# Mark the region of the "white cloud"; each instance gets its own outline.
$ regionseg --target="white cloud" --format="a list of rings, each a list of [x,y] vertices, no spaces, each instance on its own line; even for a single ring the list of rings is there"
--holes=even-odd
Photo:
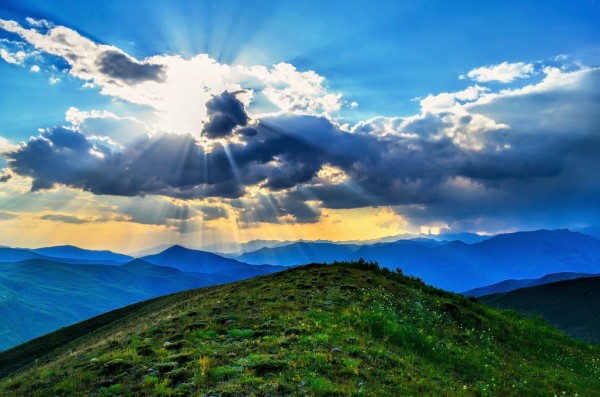
[[[31,65],[30,71],[35,72],[35,73],[40,72],[40,67],[37,65],[33,65],[32,67]]]
[[[89,111],[83,111],[75,107],[70,107],[66,113],[65,120],[71,124],[73,128],[87,136],[95,139],[100,144],[115,150],[121,150],[123,145],[140,136],[154,133],[149,127],[139,120],[133,117],[127,116],[119,116],[111,112],[95,110]]]
[[[51,27],[44,35],[34,28],[25,29],[15,21],[0,20],[0,28],[18,35],[40,51],[63,58],[70,65],[69,74],[85,81],[84,87],[97,86],[102,94],[132,103],[150,106],[155,110],[155,119],[146,121],[162,131],[184,133],[199,133],[206,115],[205,103],[213,96],[226,90],[231,91],[247,90],[240,98],[246,103],[251,117],[258,117],[267,113],[283,112],[317,114],[336,112],[344,103],[341,94],[329,92],[324,83],[324,78],[313,71],[299,71],[292,65],[283,62],[270,67],[258,65],[250,66],[221,64],[204,53],[188,59],[172,55],[156,55],[139,61],[113,46],[95,43],[71,29],[61,26]],[[40,27],[39,23],[29,21],[35,27]],[[57,83],[58,79],[50,79],[51,84]]]
[[[480,97],[485,92],[490,89],[476,85],[475,86],[471,86],[461,91],[448,93],[442,93],[434,95],[430,94],[420,101],[422,112],[438,113],[448,111],[460,106],[460,102],[468,101],[472,101]]]
[[[24,60],[27,56],[27,54],[23,51],[19,51],[12,53],[3,48],[0,48],[0,58],[1,58],[6,62],[12,64],[18,65],[22,65]]]
[[[29,25],[33,27],[42,28],[52,28],[54,25],[50,22],[46,20],[42,19],[35,19],[27,16],[26,20]]]
[[[534,65],[530,63],[518,62],[514,63],[504,62],[500,64],[476,68],[468,72],[466,77],[478,82],[488,82],[495,81],[503,83],[509,83],[518,78],[525,78],[530,76],[534,71]],[[463,75],[461,78],[465,78]]]
[[[581,83],[588,74],[599,72],[600,68],[581,67],[580,69],[569,71],[564,71],[557,67],[545,66],[541,69],[545,75],[544,79],[536,84],[527,85],[521,88],[499,90],[499,92],[488,92],[483,94],[475,101],[466,104],[466,107],[474,107],[480,105],[487,104],[501,98],[505,98],[516,97],[534,94],[539,94],[547,92],[565,90],[571,91],[576,90],[582,90]]]
[[[1,136],[0,137],[0,155],[2,155],[15,150],[18,149],[18,145],[16,145],[12,143],[5,138]]]
[[[520,131],[546,131],[550,129],[565,131],[585,131],[589,123],[589,114],[591,110],[582,103],[576,107],[569,95],[592,95],[594,90],[592,74],[600,73],[600,68],[584,67],[578,70],[566,71],[558,67],[542,66],[541,70],[545,76],[542,81],[519,88],[494,91],[488,88],[477,85],[455,92],[443,92],[420,99],[421,113],[410,117],[377,117],[358,123],[352,128],[352,132],[373,134],[381,136],[393,135],[405,140],[410,147],[410,142],[423,138],[437,140],[449,138],[458,146],[467,150],[482,150],[486,148],[498,151],[512,150],[514,146],[509,143],[501,143],[491,138],[497,132],[516,128]],[[535,100],[534,97],[545,95],[545,100]],[[585,82],[592,78],[591,84]]]

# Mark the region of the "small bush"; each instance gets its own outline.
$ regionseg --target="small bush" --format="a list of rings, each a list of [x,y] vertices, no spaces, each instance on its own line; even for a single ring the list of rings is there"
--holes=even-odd
[[[178,364],[175,362],[165,362],[161,363],[156,363],[155,368],[159,373],[164,374],[171,371],[176,368],[177,368]]]
[[[312,391],[315,395],[320,396],[342,396],[343,394],[337,390],[334,384],[327,379],[319,376],[313,376],[308,378],[306,382],[306,387]]]
[[[115,374],[126,370],[130,368],[131,368],[132,364],[122,359],[114,359],[104,364],[103,368],[105,373],[110,374]]]
[[[232,329],[227,331],[227,333],[230,337],[238,339],[243,339],[252,338],[254,335],[254,331],[249,329]]]
[[[284,369],[288,366],[286,362],[280,360],[276,360],[272,358],[272,356],[265,354],[255,354],[247,357],[248,367],[254,371],[258,375],[262,375],[274,372],[278,372]]]
[[[216,381],[221,381],[225,380],[230,379],[236,376],[241,372],[241,368],[223,367],[216,367],[209,370],[208,376],[212,379]]]
[[[186,369],[182,368],[177,368],[167,373],[166,376],[169,379],[175,384],[180,383],[184,381],[190,377],[190,375]]]
[[[286,336],[295,335],[299,335],[301,332],[298,328],[294,327],[289,327],[284,330],[284,335]]]
[[[102,387],[99,391],[99,397],[105,397],[121,395],[120,394],[123,388],[122,384],[117,383],[112,385],[108,387]]]

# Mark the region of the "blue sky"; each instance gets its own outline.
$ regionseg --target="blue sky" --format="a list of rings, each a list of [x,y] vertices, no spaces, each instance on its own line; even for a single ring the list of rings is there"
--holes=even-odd
[[[71,225],[115,227],[118,222],[154,229],[136,232],[159,236],[167,232],[173,241],[205,239],[216,242],[235,228],[236,240],[250,240],[259,226],[276,225],[290,238],[321,237],[335,239],[335,226],[322,223],[337,217],[356,223],[367,222],[374,236],[424,229],[491,232],[527,228],[581,225],[598,221],[593,163],[586,163],[594,154],[597,69],[600,64],[600,4],[595,1],[415,1],[411,2],[335,1],[330,2],[214,1],[76,2],[66,1],[4,1],[0,16],[5,24],[0,30],[2,57],[0,61],[0,135],[7,154],[2,157],[5,204],[36,196],[36,204],[5,206],[4,216],[11,225],[23,224],[23,212],[40,221],[72,220]],[[177,134],[168,145],[191,145],[181,135],[201,141],[210,135],[222,139],[226,172],[205,171],[208,183],[191,178],[183,184],[167,180],[163,171],[140,165],[140,174],[126,177],[160,181],[150,188],[110,180],[98,187],[96,170],[84,176],[69,167],[76,162],[93,165],[96,158],[125,158],[135,147],[133,139],[149,135],[148,146],[166,145],[167,140],[152,141],[162,134]],[[294,152],[283,148],[268,153],[240,132],[253,130],[270,145],[298,145],[305,140],[344,146],[345,155],[329,150],[307,165]],[[74,133],[95,157],[67,158],[57,151],[43,163],[35,145],[51,141],[54,147]],[[269,169],[246,165],[247,147],[254,147],[255,162],[268,161]],[[53,31],[68,32],[68,46],[46,40]],[[83,197],[97,208],[114,208],[92,212],[72,205]],[[575,176],[590,179],[588,189],[566,183]],[[206,141],[199,156],[220,158]],[[354,148],[374,150],[361,158],[347,155]],[[287,141],[268,134],[275,128],[285,129]],[[297,138],[294,131],[306,128],[319,132]],[[195,84],[207,91],[202,95],[184,91]],[[223,91],[247,90],[231,99]],[[165,214],[149,219],[147,214],[158,209]],[[16,145],[31,138],[35,141],[19,149]],[[479,197],[479,206],[465,199],[470,196]],[[537,135],[547,137],[536,150]],[[212,110],[203,104],[216,96]],[[24,186],[34,186],[34,192],[23,192]],[[225,119],[234,127],[221,129]],[[336,191],[341,184],[350,195]]]
[[[420,1],[408,2],[386,1],[321,2],[225,1],[172,2],[156,1],[139,2],[119,1],[78,2],[60,1],[7,1],[3,7],[3,18],[22,20],[26,17],[43,18],[74,29],[98,42],[113,44],[139,59],[158,54],[181,54],[188,57],[200,53],[207,53],[221,62],[266,65],[287,61],[300,69],[311,69],[326,77],[329,86],[361,104],[359,110],[345,113],[347,118],[364,119],[364,115],[406,116],[418,111],[418,104],[410,99],[433,93],[461,90],[469,85],[457,77],[477,66],[492,65],[504,62],[547,60],[563,53],[591,64],[599,63],[600,31],[598,25],[600,6],[597,1],[501,1]],[[54,115],[53,122],[61,121],[64,106],[76,101],[91,107],[100,99],[94,95],[87,96],[75,89],[41,86],[39,76],[19,74],[11,65],[2,64],[0,83],[19,95],[2,105],[2,116],[11,115],[33,105],[36,114]],[[64,98],[64,103],[56,102],[57,93]],[[35,97],[31,96],[32,86],[37,88]]]

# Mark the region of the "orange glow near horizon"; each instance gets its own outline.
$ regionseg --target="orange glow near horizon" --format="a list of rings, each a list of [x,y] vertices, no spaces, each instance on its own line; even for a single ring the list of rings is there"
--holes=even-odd
[[[175,226],[141,224],[132,221],[100,220],[93,221],[84,214],[80,214],[81,223],[71,223],[57,219],[42,219],[47,213],[41,214],[21,213],[12,218],[0,221],[3,232],[2,244],[17,247],[34,248],[59,245],[74,245],[82,248],[102,250],[106,249],[118,252],[131,253],[165,244],[181,244],[191,248],[224,249],[255,239],[274,240],[318,240],[343,241],[369,240],[408,232],[408,222],[389,208],[370,207],[357,209],[324,209],[318,222],[305,224],[295,223],[272,223],[258,222],[250,224],[239,223],[238,218],[223,218],[207,221],[196,220],[198,228],[192,232],[182,233]]]

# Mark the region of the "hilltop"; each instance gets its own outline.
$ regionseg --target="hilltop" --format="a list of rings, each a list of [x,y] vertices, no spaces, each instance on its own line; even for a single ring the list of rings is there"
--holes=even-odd
[[[427,286],[417,279],[362,262],[327,265],[309,265],[230,284],[187,291],[155,299],[109,313],[55,332],[0,354],[0,394],[4,396],[88,395],[101,396],[119,395],[300,396],[386,396],[409,395],[471,396],[506,396],[589,395],[591,390],[600,390],[600,349],[572,339],[537,319],[529,319],[513,311],[503,311],[487,307],[474,300]]]

